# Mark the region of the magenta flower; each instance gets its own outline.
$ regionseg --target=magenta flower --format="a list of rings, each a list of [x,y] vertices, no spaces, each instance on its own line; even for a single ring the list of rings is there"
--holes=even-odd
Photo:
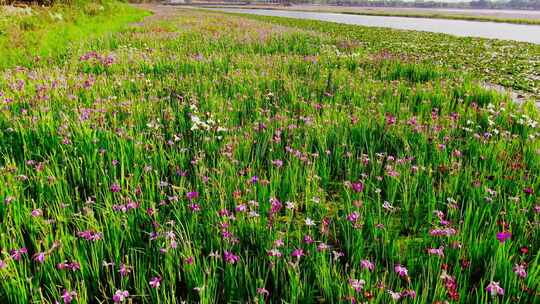
[[[392,291],[393,290],[388,290],[389,295],[390,295],[393,300],[397,300],[396,301],[401,299],[401,293]]]
[[[451,222],[443,218],[441,219],[440,220],[440,224],[443,226],[447,226],[451,224]]]
[[[70,262],[64,261],[66,262],[58,263],[55,267],[59,270],[69,269],[67,270],[75,271],[80,270],[80,265],[78,262],[72,261],[74,262]]]
[[[190,202],[191,201],[199,197],[199,193],[195,191],[192,191],[187,193],[187,198]]]
[[[271,208],[270,213],[273,214],[277,213],[281,210],[282,206],[282,204],[279,200],[275,198],[271,198],[270,200]]]
[[[351,188],[352,188],[354,192],[358,193],[363,191],[364,187],[364,186],[362,182],[353,182],[355,183],[351,183]]]
[[[500,296],[504,295],[504,290],[501,286],[500,288],[499,282],[497,282],[491,281],[488,285],[485,290],[492,296]]]
[[[274,241],[274,246],[279,247],[285,246],[284,245],[284,241],[282,239],[278,239]]]
[[[453,300],[458,301],[459,299],[459,294],[457,290],[458,288],[455,278],[452,276],[447,274],[447,273],[444,269],[443,272],[440,277],[440,279],[444,282],[444,286],[447,292],[448,297]]]
[[[404,267],[399,264],[394,267],[394,271],[401,277],[405,277],[408,276],[408,270]]]
[[[33,211],[32,209],[31,216],[34,217],[38,217],[42,216],[43,212],[41,209],[34,209]]]
[[[126,213],[128,211],[126,206],[124,205],[116,205],[116,204],[112,206],[113,211],[118,212]]]
[[[354,279],[349,279],[349,283],[352,289],[353,288],[356,292],[360,292],[363,288],[365,284],[365,281],[361,279],[360,280]]]
[[[295,249],[291,254],[292,258],[293,257],[299,258],[305,255],[303,249]]]
[[[117,183],[113,183],[110,188],[111,192],[116,193],[121,191],[121,188],[119,184]]]
[[[356,211],[353,212],[347,216],[347,220],[354,224],[355,223],[357,222],[360,217],[360,214]]]
[[[267,296],[269,295],[269,291],[267,289],[263,288],[257,288],[257,292],[258,294]]]
[[[457,233],[456,229],[452,228],[448,228],[440,229],[437,228],[435,229],[430,230],[430,235],[433,236],[452,236],[456,234],[458,234]]]
[[[330,247],[325,243],[320,243],[317,247],[317,251],[320,252],[327,250]]]
[[[304,238],[304,242],[307,244],[312,244],[314,241],[312,237],[308,235],[305,235]]]
[[[505,231],[497,233],[496,238],[500,241],[498,242],[503,243],[508,240],[511,239],[512,234],[511,233],[507,231]]]
[[[437,255],[441,257],[444,257],[444,248],[445,247],[441,246],[438,248],[428,248],[427,251],[429,255]]]
[[[3,260],[0,260],[0,270],[4,269],[8,266],[7,265]]]
[[[239,260],[239,256],[233,254],[233,253],[229,251],[225,251],[224,254],[224,259],[227,263],[232,264],[234,264]]]
[[[74,299],[77,295],[78,294],[74,291],[69,291],[66,289],[64,289],[62,296],[61,296],[63,300],[64,304],[70,304]]]
[[[84,231],[81,231],[76,234],[81,238],[83,238],[88,241],[97,241],[102,239],[102,235],[100,232],[90,231],[92,230],[88,230]]]
[[[80,270],[80,264],[78,262],[72,261],[73,262],[69,263],[68,267],[71,271],[75,271]]]
[[[160,277],[162,276],[156,276],[158,277],[154,277],[150,279],[149,283],[152,288],[156,288],[156,289],[160,286],[162,278]]]
[[[27,253],[27,249],[24,247],[23,247],[19,249],[15,249],[10,251],[10,255],[13,260],[17,261],[21,259],[23,255]]]
[[[126,204],[126,209],[128,210],[135,209],[139,208],[140,204],[128,198],[128,200]]]
[[[218,215],[223,217],[227,217],[231,216],[231,213],[228,209],[224,208],[218,211]],[[225,224],[224,222],[223,224]]]
[[[388,125],[392,125],[396,123],[396,117],[389,113],[386,116],[386,124]]]
[[[527,272],[525,266],[521,264],[516,264],[513,269],[514,273],[520,277],[521,278],[526,278],[527,276]]]
[[[276,257],[281,257],[282,255],[282,254],[279,250],[274,248],[274,249],[269,250],[267,254],[269,255],[267,256]]]
[[[93,58],[97,58],[99,56],[96,51],[91,51],[89,52],[84,54],[80,56],[79,61],[87,61]]]
[[[333,260],[335,261],[344,256],[345,256],[345,253],[344,253],[340,251],[332,251],[333,256]]]
[[[119,303],[122,302],[129,297],[129,292],[126,290],[117,290],[113,296],[112,298],[115,303]]]
[[[131,267],[127,266],[127,265],[122,263],[121,265],[120,263],[119,272],[122,277],[128,276],[131,271]]]
[[[361,260],[360,262],[360,266],[362,269],[366,269],[370,271],[373,271],[375,266],[371,261],[367,260]]]
[[[244,204],[239,204],[235,207],[235,211],[238,212],[243,212],[247,211],[247,206]]]
[[[224,228],[221,232],[222,237],[225,239],[230,239],[234,236],[229,230],[225,229]]]
[[[413,299],[416,298],[416,292],[413,290],[405,290],[401,292],[401,297],[404,298],[409,297]]]
[[[193,203],[194,204],[190,204],[189,207],[190,208],[192,212],[197,212],[201,211],[201,209],[200,205]]]
[[[45,254],[44,252],[40,252],[35,254],[34,253],[33,260],[40,263],[43,263],[45,259]]]
[[[272,164],[279,168],[281,168],[283,165],[283,161],[278,159],[273,161],[272,160]]]

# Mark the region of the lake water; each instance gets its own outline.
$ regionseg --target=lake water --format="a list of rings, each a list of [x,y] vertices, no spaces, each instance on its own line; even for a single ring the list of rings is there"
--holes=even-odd
[[[215,10],[236,13],[243,13],[268,16],[272,16],[327,21],[332,22],[364,26],[383,27],[406,30],[412,30],[432,32],[448,34],[457,36],[476,37],[495,39],[512,40],[540,44],[540,25],[526,25],[505,23],[470,21],[441,19],[398,17],[356,15],[333,13],[306,12],[277,10],[220,8]]]

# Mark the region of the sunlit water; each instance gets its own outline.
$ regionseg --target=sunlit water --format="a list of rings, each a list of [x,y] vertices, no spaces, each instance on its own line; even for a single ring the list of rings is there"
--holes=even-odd
[[[356,15],[346,14],[274,10],[256,9],[246,9],[220,8],[216,10],[228,12],[253,14],[258,15],[285,17],[316,20],[327,21],[346,24],[379,27],[383,27],[406,30],[412,30],[442,33],[458,36],[487,38],[494,39],[512,40],[540,44],[540,25],[527,25],[504,23],[472,21],[420,18],[376,16]]]

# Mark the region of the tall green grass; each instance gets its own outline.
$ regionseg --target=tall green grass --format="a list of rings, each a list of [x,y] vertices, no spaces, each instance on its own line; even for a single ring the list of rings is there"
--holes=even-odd
[[[537,303],[539,287],[540,213],[540,148],[538,122],[505,95],[483,88],[474,75],[427,58],[412,58],[399,51],[368,47],[382,32],[353,27],[342,33],[322,22],[290,23],[282,19],[261,20],[192,10],[180,10],[171,17],[73,45],[63,61],[4,70],[1,80],[0,148],[0,303],[111,303],[115,294],[128,292],[127,303],[393,303],[398,295],[401,303]],[[490,294],[497,281],[505,293]],[[517,274],[516,264],[528,272],[523,278]],[[21,247],[28,252],[18,258]],[[448,61],[457,60],[451,52]]]
[[[30,7],[31,15],[21,14],[3,14],[0,29],[0,68],[12,67],[18,65],[31,66],[40,56],[58,63],[64,60],[74,45],[122,30],[131,23],[139,21],[150,13],[123,3],[115,1],[103,1],[99,2],[83,1],[77,1],[70,4],[56,4],[51,7]]]

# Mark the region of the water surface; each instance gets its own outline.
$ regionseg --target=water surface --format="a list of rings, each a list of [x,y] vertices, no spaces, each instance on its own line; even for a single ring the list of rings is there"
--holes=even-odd
[[[217,10],[235,13],[244,13],[258,15],[285,17],[326,21],[347,24],[378,27],[382,27],[406,30],[412,30],[442,33],[458,36],[510,40],[540,44],[540,25],[527,25],[504,23],[440,19],[399,17],[381,16],[353,15],[337,13],[309,12],[277,10],[257,9],[218,8]]]

